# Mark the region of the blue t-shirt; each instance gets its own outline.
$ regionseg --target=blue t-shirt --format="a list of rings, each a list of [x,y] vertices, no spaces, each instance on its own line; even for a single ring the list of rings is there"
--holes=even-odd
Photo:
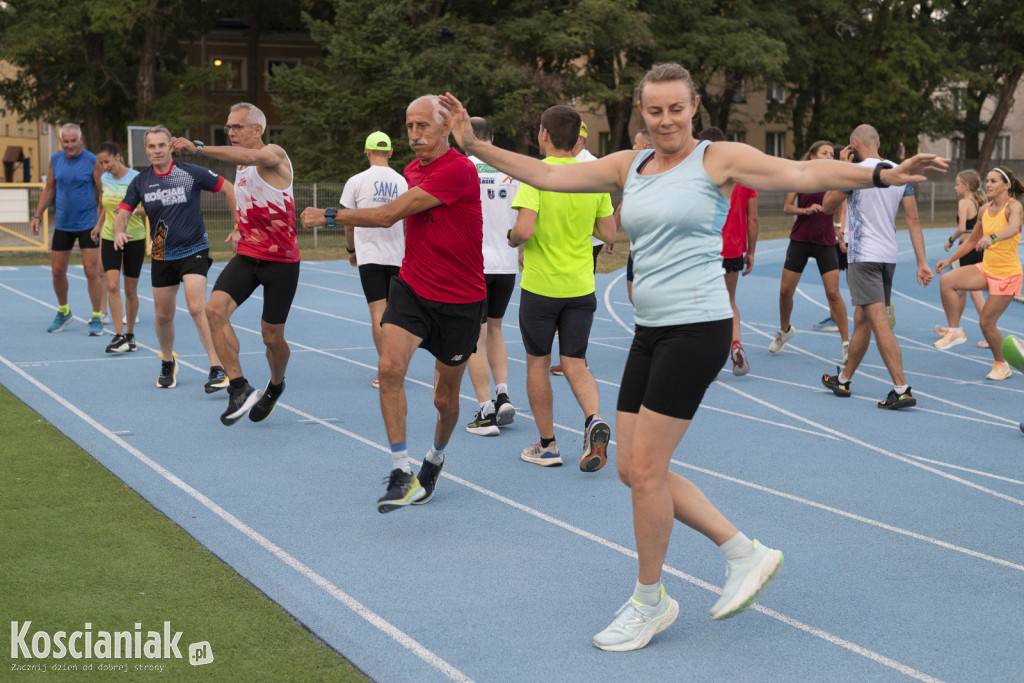
[[[703,157],[710,142],[702,141],[687,158],[671,169],[655,175],[639,175],[636,169],[654,152],[637,154],[629,170],[623,194],[621,218],[623,227],[630,236],[634,261],[633,301],[635,306],[634,319],[638,325],[657,327],[728,319],[732,316],[721,263],[722,229],[731,204],[705,173]]]
[[[69,159],[64,151],[53,154],[51,159],[56,195],[56,211],[53,229],[67,231],[75,231],[90,230],[96,225],[98,218],[96,199],[96,188],[93,175],[96,163],[96,155],[84,149],[79,155]]]
[[[145,209],[150,222],[153,260],[175,260],[182,259],[209,248],[209,244],[200,208],[200,194],[202,190],[218,192],[225,181],[222,177],[206,168],[174,160],[168,174],[158,175],[152,167],[145,169],[131,181],[121,207],[132,212],[141,201]]]

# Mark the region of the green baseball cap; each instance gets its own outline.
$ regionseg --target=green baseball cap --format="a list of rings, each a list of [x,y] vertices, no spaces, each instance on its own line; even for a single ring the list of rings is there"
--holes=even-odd
[[[385,151],[389,151],[392,149],[391,140],[388,135],[381,131],[377,131],[370,134],[367,138],[365,144],[366,150]]]

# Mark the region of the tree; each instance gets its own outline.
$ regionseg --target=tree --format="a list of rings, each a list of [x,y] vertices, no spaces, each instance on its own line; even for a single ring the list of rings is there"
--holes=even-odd
[[[28,117],[40,117],[48,121],[78,121],[92,145],[109,138],[120,138],[129,121],[147,121],[159,115],[181,120],[161,119],[165,124],[187,126],[190,111],[183,103],[190,93],[180,85],[194,85],[201,72],[184,67],[180,57],[182,51],[178,36],[208,29],[213,20],[216,4],[195,0],[94,0],[82,3],[68,3],[61,0],[10,1],[0,13],[0,35],[4,59],[20,68],[19,78],[0,81],[0,96],[6,108]]]

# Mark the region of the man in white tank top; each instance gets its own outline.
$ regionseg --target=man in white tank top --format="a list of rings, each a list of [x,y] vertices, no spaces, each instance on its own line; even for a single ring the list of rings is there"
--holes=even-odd
[[[251,421],[258,422],[268,418],[284,388],[285,371],[291,353],[284,336],[285,324],[298,283],[300,255],[298,250],[293,188],[293,170],[288,156],[279,145],[263,143],[262,136],[266,129],[266,118],[262,111],[247,102],[231,106],[225,130],[231,141],[231,146],[206,146],[201,142],[174,137],[171,148],[177,153],[190,153],[238,164],[235,191],[238,224],[228,237],[236,254],[220,274],[207,304],[206,311],[214,343],[229,380],[229,405],[221,417],[222,424],[231,425],[247,413]],[[264,393],[254,388],[244,378],[239,359],[239,342],[230,323],[232,313],[260,286],[264,288],[261,326],[271,377]]]

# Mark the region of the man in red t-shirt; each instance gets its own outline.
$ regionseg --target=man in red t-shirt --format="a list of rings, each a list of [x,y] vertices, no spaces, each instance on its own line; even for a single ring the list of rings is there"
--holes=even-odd
[[[387,306],[382,318],[381,350],[378,370],[382,413],[394,460],[386,494],[377,501],[378,512],[385,513],[410,504],[422,504],[431,499],[444,462],[444,448],[459,419],[459,390],[467,361],[475,349],[486,300],[482,247],[482,215],[476,166],[449,145],[449,125],[435,94],[415,99],[407,109],[407,133],[417,158],[403,170],[409,189],[392,202],[370,209],[305,208],[300,217],[303,227],[342,224],[352,224],[367,227],[387,227],[405,218],[406,236],[405,253],[399,275],[392,283]],[[434,402],[438,415],[433,444],[417,476],[412,475],[406,444],[406,400],[403,381],[413,353],[420,346],[436,356]]]
[[[723,242],[723,267],[725,271],[725,280],[733,313],[733,324],[732,345],[730,354],[733,364],[732,371],[734,375],[746,375],[749,371],[749,364],[740,340],[740,316],[735,300],[735,294],[740,270],[744,276],[751,272],[754,264],[754,255],[759,229],[757,209],[757,192],[739,184],[735,184],[730,199],[730,208],[722,230]],[[725,140],[724,134],[718,127],[708,127],[701,132],[699,138],[713,142]]]

